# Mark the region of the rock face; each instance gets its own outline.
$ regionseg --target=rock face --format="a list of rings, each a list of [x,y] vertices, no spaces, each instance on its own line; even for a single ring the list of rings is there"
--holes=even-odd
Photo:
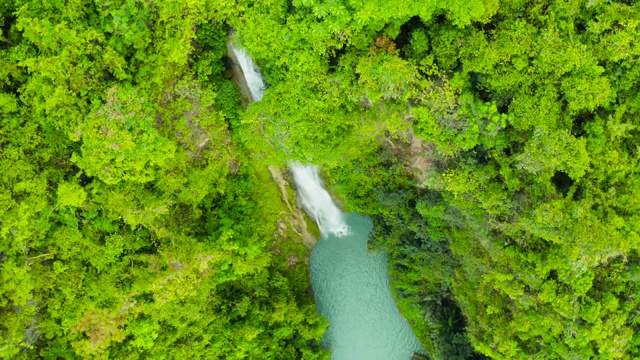
[[[417,138],[412,132],[410,138],[410,145],[409,162],[408,166],[410,170],[414,175],[417,181],[421,184],[426,180],[428,172],[432,166],[431,151],[434,147],[433,143],[429,143],[425,144],[423,139]]]
[[[393,141],[386,137],[382,144],[384,147],[391,150],[405,163],[405,170],[413,175],[417,182],[418,186],[422,186],[427,177],[428,173],[433,165],[433,155],[434,144],[431,142],[425,142],[423,139],[417,138],[411,129],[409,132],[405,133],[397,140]]]
[[[410,360],[429,360],[429,358],[427,356],[416,353],[414,353]]]
[[[294,205],[289,197],[288,189],[290,186],[289,182],[285,179],[282,170],[270,165],[269,170],[272,178],[280,190],[283,202],[286,204],[290,214],[283,214],[283,216],[280,220],[278,227],[283,234],[288,229],[297,235],[308,250],[313,248],[317,241],[317,238],[309,231],[304,212],[298,207]]]

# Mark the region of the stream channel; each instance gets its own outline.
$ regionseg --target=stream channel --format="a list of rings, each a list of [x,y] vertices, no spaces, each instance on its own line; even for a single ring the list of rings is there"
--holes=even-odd
[[[423,348],[413,332],[408,322],[400,313],[391,292],[387,259],[385,253],[372,253],[366,248],[373,225],[369,217],[354,213],[343,213],[338,207],[324,188],[316,166],[291,162],[289,167],[294,179],[297,197],[307,213],[317,222],[322,236],[311,252],[310,265],[310,276],[318,312],[328,320],[330,325],[323,337],[322,345],[330,351],[334,360],[409,360],[414,353],[424,353]],[[231,39],[228,44],[229,55],[234,67],[234,79],[244,81],[239,87],[255,102],[262,98],[265,86],[258,69],[245,51],[234,46]],[[243,79],[238,79],[241,69]]]

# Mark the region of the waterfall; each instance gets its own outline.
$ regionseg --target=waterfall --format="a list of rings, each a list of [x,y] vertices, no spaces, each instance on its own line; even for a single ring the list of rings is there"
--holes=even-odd
[[[255,102],[261,100],[264,94],[266,87],[259,69],[253,62],[252,57],[247,54],[245,49],[237,47],[231,40],[229,47],[231,58],[241,69],[247,86],[251,96],[251,101]]]
[[[310,275],[318,312],[331,323],[321,342],[332,354],[331,360],[406,360],[416,352],[424,352],[409,324],[400,313],[391,292],[386,256],[382,253],[372,254],[367,251],[367,244],[373,224],[369,218],[353,213],[342,213],[324,187],[318,173],[318,167],[291,161],[288,166],[293,176],[297,197],[305,211],[316,221],[323,237],[314,247],[310,259]],[[232,62],[233,78],[245,98],[252,102],[261,100],[266,89],[259,70],[244,49],[236,47],[232,41],[233,29],[227,43],[228,55]],[[332,241],[339,237],[341,241]]]
[[[331,235],[341,237],[349,234],[349,228],[344,221],[342,212],[332,200],[328,192],[324,189],[318,173],[318,166],[305,165],[295,162],[290,162],[289,167],[293,175],[298,197],[307,213],[314,219],[320,229],[323,237]],[[229,41],[227,43],[228,54],[233,63],[235,73],[241,71],[236,81],[243,92],[248,90],[252,102],[258,101],[262,99],[266,87],[259,69],[244,49],[236,46],[233,42],[235,31],[231,29]]]
[[[311,165],[303,165],[297,162],[293,162],[288,164],[293,176],[297,194],[304,208],[311,217],[315,220],[324,238],[330,235],[339,236],[344,236],[349,234],[349,228],[344,220],[342,211],[338,208],[327,191],[324,188],[318,173],[318,167]]]

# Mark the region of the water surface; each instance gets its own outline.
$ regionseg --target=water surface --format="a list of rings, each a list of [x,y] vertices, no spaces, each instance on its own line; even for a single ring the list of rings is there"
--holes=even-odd
[[[349,234],[342,236],[331,234],[322,238],[312,250],[310,265],[310,274],[318,312],[327,318],[330,325],[323,339],[323,345],[331,352],[333,360],[409,360],[414,352],[423,352],[422,347],[406,319],[401,316],[391,292],[386,256],[380,253],[374,254],[367,250],[368,237],[372,227],[371,219],[354,213],[343,213],[343,218],[349,229]]]

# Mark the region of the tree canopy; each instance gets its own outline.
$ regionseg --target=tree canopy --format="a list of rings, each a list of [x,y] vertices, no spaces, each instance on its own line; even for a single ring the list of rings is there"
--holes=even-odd
[[[307,275],[307,250],[291,221],[291,204],[270,177],[268,166],[282,167],[291,160],[320,164],[330,189],[347,210],[370,214],[375,225],[371,248],[389,253],[393,289],[399,306],[432,358],[630,359],[640,356],[640,131],[640,2],[633,0],[322,1],[300,0],[165,1],[5,0],[0,9],[0,358],[124,358],[317,359],[330,357],[318,344],[328,323],[316,313]],[[234,41],[253,56],[269,85],[262,101],[248,104],[232,81],[225,46],[230,28],[235,29]]]

